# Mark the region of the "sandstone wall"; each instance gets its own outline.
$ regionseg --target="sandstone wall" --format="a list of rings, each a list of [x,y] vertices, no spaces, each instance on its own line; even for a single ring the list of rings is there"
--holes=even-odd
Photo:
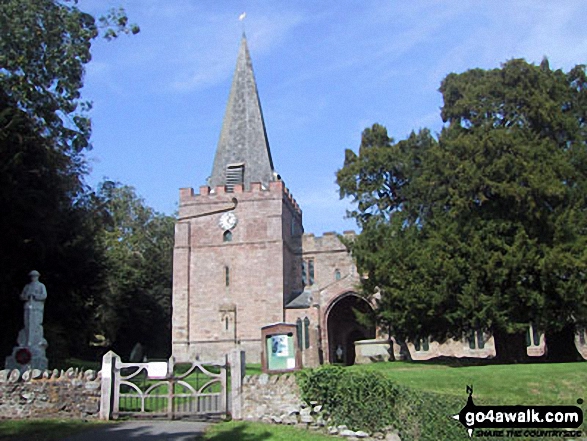
[[[72,368],[66,371],[42,371],[38,370],[28,371],[22,374],[17,370],[0,370],[0,419],[51,418],[57,417],[68,418],[97,419],[99,415],[101,376],[92,370],[82,372]]]
[[[303,404],[301,398],[299,389],[293,374],[278,375],[270,376],[266,374],[250,376],[244,376],[242,387],[242,401],[243,405],[242,412],[243,419],[248,420],[262,420],[269,421],[273,418],[285,419],[289,417],[295,418]]]
[[[190,189],[181,191],[178,223],[176,225],[173,278],[173,307],[172,334],[173,354],[177,361],[185,361],[198,357],[202,359],[217,359],[231,350],[239,347],[247,351],[248,361],[260,362],[262,326],[284,321],[284,299],[297,287],[295,273],[301,241],[302,222],[301,211],[282,181],[270,182],[269,188],[262,188],[260,184],[252,183],[250,190],[244,191],[240,185],[235,186],[233,193],[226,193],[224,187],[210,188],[201,186],[199,195]],[[219,219],[225,211],[231,211],[239,220],[231,230],[231,241],[224,241],[224,231],[219,226]]]

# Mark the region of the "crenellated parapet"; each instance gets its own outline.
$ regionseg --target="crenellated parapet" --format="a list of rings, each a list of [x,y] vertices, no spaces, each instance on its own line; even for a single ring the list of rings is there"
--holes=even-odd
[[[317,253],[337,251],[346,250],[346,246],[341,241],[338,234],[334,232],[327,232],[320,236],[316,236],[310,232],[303,235],[302,242],[304,253]],[[343,231],[342,237],[352,239],[356,234],[353,230]]]
[[[302,210],[290,191],[282,180],[269,182],[269,188],[257,182],[250,184],[250,188],[245,190],[242,184],[234,185],[232,191],[228,192],[226,186],[217,186],[213,188],[206,186],[200,186],[198,194],[191,188],[184,188],[180,189],[179,215],[180,219],[185,215],[188,215],[185,211],[189,209],[191,215],[197,215],[194,211],[192,207],[202,204],[210,205],[216,204],[220,205],[234,203],[234,198],[237,202],[250,200],[269,199],[282,199],[285,204],[294,212],[301,216]]]

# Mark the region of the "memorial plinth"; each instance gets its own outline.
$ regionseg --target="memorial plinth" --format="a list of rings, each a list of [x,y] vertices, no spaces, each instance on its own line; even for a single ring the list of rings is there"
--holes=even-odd
[[[46,356],[46,349],[48,344],[43,334],[43,325],[44,303],[47,297],[47,293],[45,285],[38,281],[40,274],[36,271],[31,271],[29,275],[32,281],[25,286],[19,298],[24,301],[24,328],[20,330],[17,339],[17,345],[13,349],[12,355],[6,357],[6,361],[5,365],[6,369],[17,369],[22,372],[32,369],[38,369],[43,370],[48,368],[48,362]]]

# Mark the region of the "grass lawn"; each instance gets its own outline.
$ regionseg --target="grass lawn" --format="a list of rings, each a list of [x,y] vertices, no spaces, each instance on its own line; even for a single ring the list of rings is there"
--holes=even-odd
[[[206,441],[289,441],[293,440],[298,441],[332,441],[338,438],[316,433],[310,430],[301,429],[289,426],[275,425],[251,422],[238,422],[232,421],[214,425],[208,429],[203,438]]]
[[[512,404],[562,404],[575,405],[578,398],[587,399],[587,363],[546,363],[505,365],[455,366],[439,363],[417,362],[397,362],[381,363],[348,367],[353,370],[376,371],[385,374],[400,384],[417,389],[466,397],[466,385],[473,385],[474,397],[489,402]]]
[[[0,420],[0,441],[48,441],[59,440],[76,433],[93,428],[98,424],[106,424],[108,423],[94,421],[90,422],[85,422],[80,420],[64,419],[29,420]]]

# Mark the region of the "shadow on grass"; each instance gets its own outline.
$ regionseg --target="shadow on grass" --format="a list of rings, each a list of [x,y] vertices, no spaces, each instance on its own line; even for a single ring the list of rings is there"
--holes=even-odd
[[[86,422],[79,420],[72,420],[48,419],[46,420],[8,420],[0,421],[0,441],[49,441],[60,440],[71,435],[82,433],[97,427],[107,427],[106,423],[90,422]]]
[[[236,440],[241,441],[260,441],[272,439],[274,434],[267,430],[258,430],[251,431],[249,427],[245,424],[237,424],[225,429],[218,433],[210,434],[203,438],[198,438],[198,440],[213,441],[232,441]]]
[[[64,439],[61,441],[99,441],[103,440],[112,441],[132,440],[149,441],[161,440],[172,441],[192,441],[201,440],[201,438],[210,424],[199,421],[188,421],[140,420],[134,420],[132,421],[127,421],[79,434]]]

